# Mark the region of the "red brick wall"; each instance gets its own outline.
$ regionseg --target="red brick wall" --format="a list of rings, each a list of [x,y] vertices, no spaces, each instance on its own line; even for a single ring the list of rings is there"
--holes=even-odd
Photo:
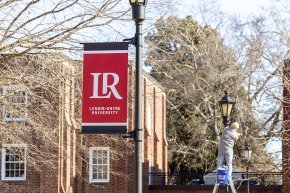
[[[132,183],[133,176],[131,171],[133,170],[133,148],[131,144],[127,144],[125,139],[111,135],[85,135],[82,140],[83,146],[81,152],[81,157],[77,161],[77,166],[76,181],[77,186],[75,192],[80,193],[88,193],[97,191],[101,193],[120,192],[132,192]],[[88,165],[89,157],[89,147],[110,147],[110,183],[89,183],[89,163]]]
[[[58,179],[57,173],[57,169],[48,168],[47,166],[39,165],[40,171],[35,171],[34,168],[29,166],[29,162],[28,160],[26,171],[26,180],[22,181],[1,181],[0,179],[0,192],[3,193],[28,193],[26,192],[33,193],[57,193],[58,191],[57,183]],[[29,147],[27,150],[29,151]],[[2,169],[1,166],[0,169]]]
[[[65,169],[66,166],[71,172],[73,169],[70,164],[66,165],[62,163],[72,159],[71,154],[63,153],[68,151],[63,149],[62,154],[60,154],[61,149],[66,145],[69,148],[71,148],[71,141],[67,139],[72,137],[68,134],[72,132],[68,128],[67,120],[65,120],[64,109],[65,109],[64,104],[66,103],[70,105],[70,101],[72,98],[70,82],[68,74],[63,73],[71,73],[72,67],[64,67],[60,72],[58,68],[55,73],[60,77],[63,76],[62,81],[55,82],[57,88],[59,87],[61,94],[55,100],[61,102],[56,104],[56,109],[60,109],[52,114],[46,113],[45,119],[50,120],[49,124],[54,126],[51,127],[53,135],[54,134],[50,141],[46,143],[42,143],[42,137],[38,132],[39,138],[34,138],[34,131],[41,128],[42,126],[30,124],[34,122],[38,123],[39,120],[33,120],[31,122],[19,123],[19,127],[28,127],[31,132],[26,135],[32,136],[30,138],[23,135],[21,143],[27,144],[27,153],[28,155],[26,172],[26,180],[22,181],[0,181],[0,193],[57,193],[61,190],[60,183],[61,180],[65,180],[64,178],[68,177],[68,186],[71,186],[71,179],[72,175],[64,176],[64,175],[69,173]],[[39,54],[27,54],[14,59],[19,68],[23,67],[28,63],[35,63],[35,67],[38,66],[37,61],[42,61],[40,58],[45,55]],[[66,58],[55,54],[53,60],[49,54],[48,56],[50,65],[57,64],[58,67]],[[36,102],[32,100],[28,94],[29,111],[28,116],[34,113],[33,109],[34,105],[40,105]],[[10,125],[18,127],[18,123],[8,122],[7,121],[6,126]],[[66,109],[66,112],[73,116],[73,113],[69,112],[73,109]],[[10,134],[11,136],[19,134],[14,132]],[[44,131],[43,134],[44,135],[51,131]],[[38,152],[44,152],[44,154],[40,156]],[[61,136],[63,140],[57,141]],[[0,171],[1,169],[1,158],[0,160]],[[29,118],[33,119],[34,116],[30,116]],[[64,97],[68,97],[65,102]],[[65,186],[63,190],[68,190]],[[59,129],[59,133],[55,132]]]
[[[34,171],[30,168],[27,168],[27,172],[26,177],[27,180],[23,181],[0,181],[0,192],[3,193],[24,193],[28,192],[37,193],[39,192],[39,188],[40,180],[38,173]]]

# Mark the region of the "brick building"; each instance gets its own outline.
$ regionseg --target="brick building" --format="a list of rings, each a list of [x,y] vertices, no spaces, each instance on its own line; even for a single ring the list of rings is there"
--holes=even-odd
[[[134,185],[134,141],[129,138],[124,138],[120,135],[80,135],[81,83],[81,62],[71,60],[60,54],[29,54],[22,56],[13,57],[7,56],[0,59],[1,70],[0,85],[3,93],[1,98],[2,114],[0,138],[2,143],[1,160],[1,170],[0,193],[22,193],[26,192],[33,193],[70,193],[74,192],[81,193],[99,192],[104,193],[133,193]],[[167,150],[165,117],[166,107],[166,98],[163,88],[149,75],[144,72],[142,77],[143,85],[142,105],[143,109],[143,191],[148,193],[148,186],[152,181],[149,172],[167,172]],[[133,130],[134,116],[133,92],[134,88],[133,79],[129,78],[128,132]],[[133,77],[132,69],[128,77]]]
[[[108,163],[110,166],[110,175],[101,176],[102,179],[94,178],[89,176],[91,173],[89,165],[90,157],[79,157],[78,161],[79,171],[82,171],[82,175],[77,177],[76,188],[78,193],[86,193],[95,192],[96,188],[98,192],[109,193],[134,193],[134,145],[132,139],[126,139],[109,135],[83,135],[82,138],[83,148],[86,149],[85,152],[90,152],[91,155],[99,151],[104,155],[110,154],[110,162]],[[143,99],[142,104],[143,108],[143,123],[144,127],[143,138],[143,193],[148,193],[148,186],[152,183],[152,179],[149,174],[150,173],[167,171],[167,149],[165,116],[166,106],[165,95],[163,89],[151,76],[144,72],[142,78],[143,86]],[[132,104],[134,93],[130,91],[129,96],[129,111],[128,120],[130,131],[133,129],[134,115],[133,111],[134,107]],[[130,71],[129,77],[133,77],[133,71]],[[134,86],[133,80],[131,79],[130,85]],[[132,91],[133,87],[129,89]],[[96,183],[91,183],[93,181]]]
[[[290,191],[290,54],[287,54],[284,63],[284,68],[283,73],[284,71],[283,80],[283,87],[284,85],[283,92],[283,120],[282,129],[283,127],[282,136],[282,164],[283,184],[283,193],[289,193]]]

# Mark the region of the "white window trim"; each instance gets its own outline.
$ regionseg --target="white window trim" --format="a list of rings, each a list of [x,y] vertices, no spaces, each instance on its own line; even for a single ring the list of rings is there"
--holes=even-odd
[[[2,163],[1,180],[6,181],[22,181],[26,180],[26,172],[27,162],[26,158],[27,152],[27,148],[26,144],[5,144],[3,145],[2,146]],[[24,147],[25,149],[24,166],[24,176],[22,177],[5,177],[6,166],[6,148],[8,148],[9,147]]]
[[[110,181],[110,152],[109,147],[90,147],[89,150],[89,182],[92,183],[106,183]],[[109,166],[107,167],[107,171],[108,175],[107,174],[107,179],[93,179],[93,165],[94,167],[93,160],[93,152],[98,150],[106,150],[108,154],[108,163],[105,165]]]
[[[6,95],[7,97],[8,91],[15,90],[24,91],[25,93],[25,103],[23,104],[24,108],[26,108],[28,99],[27,92],[23,89],[22,88],[20,85],[10,85],[8,86],[4,86],[3,89],[4,102],[3,107],[3,121],[15,121],[19,122],[26,121],[27,117],[27,108],[25,111],[25,116],[23,117],[12,118],[6,117],[6,111],[7,101],[5,97]]]

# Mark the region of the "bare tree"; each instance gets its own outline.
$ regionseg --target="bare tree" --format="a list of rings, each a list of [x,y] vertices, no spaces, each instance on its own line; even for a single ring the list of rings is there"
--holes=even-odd
[[[199,27],[187,18],[185,24],[180,24],[181,20],[173,17],[163,18],[156,22],[156,30],[147,36],[149,45],[148,58],[148,64],[153,66],[152,74],[168,88],[167,93],[170,107],[169,112],[176,112],[178,119],[170,118],[173,114],[169,115],[168,121],[176,121],[176,124],[167,125],[171,129],[170,138],[172,147],[171,152],[177,152],[191,169],[193,165],[188,158],[193,156],[206,158],[205,152],[213,150],[208,146],[202,150],[193,144],[201,140],[204,146],[214,139],[208,140],[209,134],[214,134],[219,132],[216,126],[212,125],[211,131],[210,117],[214,115],[214,105],[219,100],[218,96],[222,96],[222,93],[216,94],[226,88],[237,101],[236,115],[244,130],[238,147],[242,149],[246,143],[250,143],[254,148],[253,165],[252,170],[262,171],[275,171],[279,169],[279,165],[271,164],[271,168],[262,166],[274,161],[267,152],[269,141],[281,137],[282,83],[282,69],[284,58],[289,48],[289,31],[287,21],[286,1],[281,1],[272,9],[265,8],[262,16],[252,16],[245,20],[241,20],[237,17],[233,17],[227,20],[222,15],[216,14],[213,27],[205,28],[209,23],[201,21],[203,25]],[[211,22],[211,14],[201,10],[201,18]],[[222,37],[219,43],[219,35],[215,36],[211,28],[215,29]],[[220,83],[220,87],[214,87],[211,82]],[[192,117],[197,116],[194,120],[199,127],[195,128]],[[183,128],[184,132],[178,132],[179,125]],[[210,87],[216,93],[210,93]],[[209,7],[200,6],[205,10]],[[217,76],[213,73],[219,72]],[[218,13],[218,9],[213,12]],[[206,70],[202,71],[206,65]],[[243,88],[239,87],[239,82]],[[187,143],[188,139],[192,143]],[[197,108],[192,109],[193,105]]]
[[[282,94],[283,86],[287,81],[284,76],[283,71],[284,60],[289,48],[289,21],[286,19],[290,12],[286,8],[289,3],[285,1],[274,2],[275,6],[264,8],[262,13],[258,16],[251,16],[245,20],[237,19],[237,17],[233,18],[229,32],[230,42],[233,46],[238,60],[242,67],[244,72],[244,80],[246,91],[245,95],[249,108],[247,111],[241,106],[244,112],[245,119],[244,126],[246,129],[245,141],[249,141],[253,145],[257,139],[266,149],[271,149],[271,152],[277,155],[281,159],[281,147],[277,149],[277,145],[272,148],[273,144],[268,141],[281,140],[282,128],[283,123],[282,118],[282,108],[283,98]],[[250,139],[250,137],[254,132],[259,133],[258,137]],[[281,161],[278,168],[281,168]],[[258,162],[255,157],[254,161]]]
[[[80,42],[93,37],[87,30],[93,28],[97,29],[109,24],[118,19],[122,18],[127,12],[122,5],[120,0],[91,1],[65,0],[52,1],[34,0],[33,1],[27,0],[22,1],[12,0],[5,0],[0,3],[1,14],[0,12],[0,50],[2,54],[6,53],[11,54],[20,54],[33,51],[56,50],[72,50],[81,47]]]

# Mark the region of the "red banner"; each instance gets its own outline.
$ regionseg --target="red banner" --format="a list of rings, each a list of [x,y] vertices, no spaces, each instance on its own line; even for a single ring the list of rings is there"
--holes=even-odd
[[[126,133],[127,127],[127,116],[128,70],[128,42],[115,42],[113,43],[84,43],[84,50],[83,73],[82,120],[82,133],[93,134]]]

